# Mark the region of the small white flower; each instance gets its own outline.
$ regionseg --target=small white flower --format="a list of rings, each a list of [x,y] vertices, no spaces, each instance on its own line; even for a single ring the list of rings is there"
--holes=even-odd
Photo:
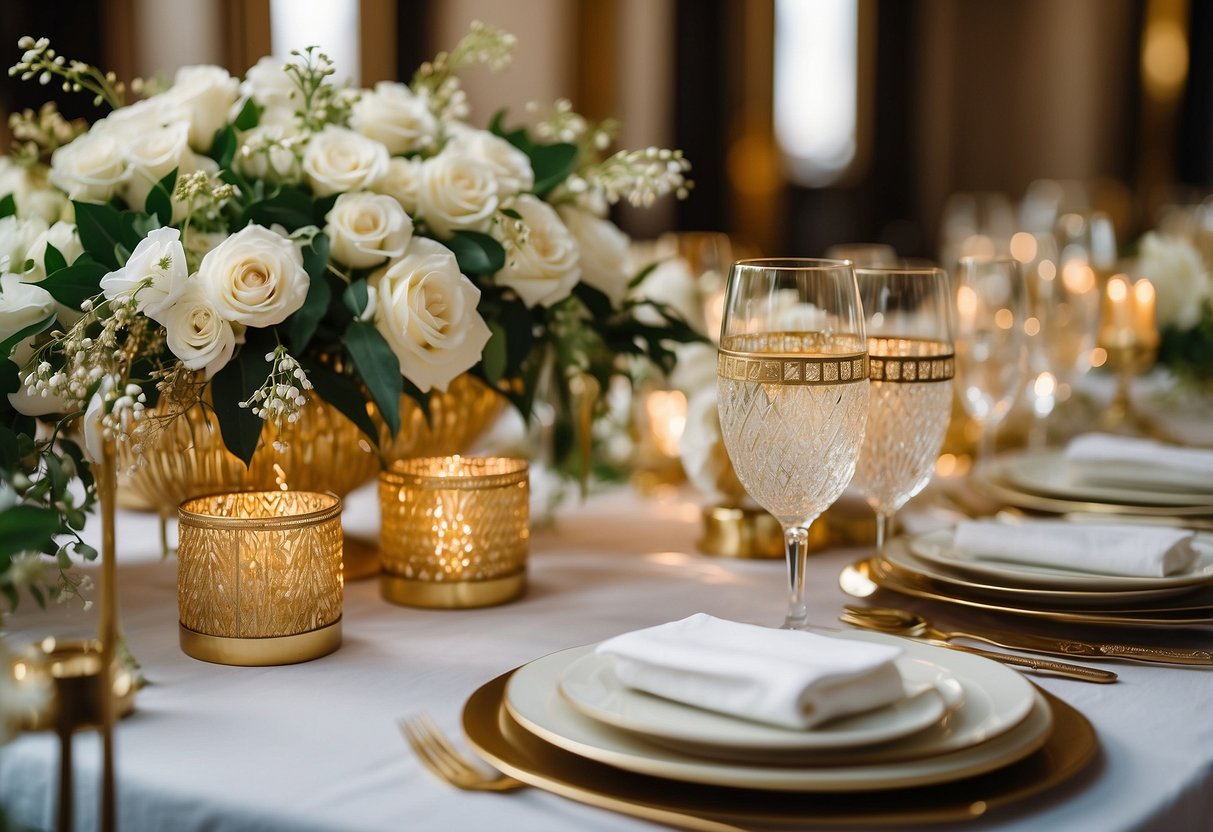
[[[410,216],[416,216],[418,212],[418,198],[421,162],[417,160],[401,157],[391,157],[386,175],[372,186],[373,191],[393,197]]]
[[[364,92],[351,109],[350,124],[354,130],[382,144],[394,155],[431,147],[436,143],[437,123],[432,114],[425,96],[414,94],[406,84],[384,81],[376,84],[373,90]]]
[[[185,292],[188,278],[188,270],[179,230],[170,227],[153,230],[138,244],[123,268],[109,273],[100,280],[100,287],[107,299],[113,300],[133,294],[139,311],[161,322],[161,314]]]
[[[433,240],[414,236],[402,258],[374,274],[369,281],[378,298],[374,319],[375,326],[388,342],[398,359],[400,372],[424,392],[434,388],[445,391],[450,381],[476,364],[492,332],[476,309],[481,292],[460,270],[452,252]]]
[[[326,218],[325,230],[331,241],[331,252],[334,259],[353,268],[366,268],[402,256],[412,237],[413,224],[399,203],[390,196],[371,193],[349,193],[340,195]]]
[[[227,364],[234,352],[237,338],[232,323],[222,317],[220,311],[198,287],[191,285],[184,294],[160,313],[166,330],[166,342],[169,349],[187,369],[203,371],[206,378],[210,378]]]
[[[206,152],[211,148],[216,132],[227,124],[229,112],[239,95],[239,82],[221,67],[211,65],[184,66],[176,72],[173,86],[162,95],[167,104],[179,106],[188,112],[190,126],[189,141],[192,148],[200,152]]]
[[[515,200],[512,207],[520,214],[527,233],[525,243],[507,246],[507,263],[496,275],[497,282],[513,289],[528,307],[553,305],[568,296],[581,277],[580,257],[577,244],[552,207],[534,196],[522,195]]]
[[[300,127],[294,121],[283,123],[263,123],[242,135],[241,145],[236,154],[235,163],[241,173],[254,178],[276,180],[290,185],[302,181],[303,175],[300,159],[292,145],[303,142]]]
[[[289,239],[262,226],[250,225],[225,240],[203,257],[195,278],[203,294],[210,300],[219,316],[227,321],[260,328],[280,323],[303,305],[311,281],[304,268],[300,251]]]
[[[620,306],[627,294],[629,239],[626,234],[608,220],[601,219],[589,212],[573,206],[564,206],[558,212],[580,249],[581,281],[607,294],[614,306]]]
[[[25,256],[26,261],[32,260],[34,264],[32,269],[22,276],[28,282],[41,282],[47,275],[45,260],[48,244],[54,246],[64,258],[66,263],[71,264],[84,252],[76,224],[59,221],[35,238]]]
[[[426,160],[421,164],[417,187],[417,213],[434,233],[443,238],[448,238],[457,230],[488,231],[499,205],[497,177],[491,165],[485,160],[458,148],[449,145],[436,156]]]
[[[105,202],[111,199],[127,178],[127,168],[120,143],[113,135],[105,132],[90,132],[55,150],[52,155],[50,178],[52,183],[67,193],[70,199],[89,202]]]
[[[384,145],[348,129],[331,125],[311,137],[303,154],[303,168],[309,183],[317,196],[368,189],[388,173],[389,155]]]

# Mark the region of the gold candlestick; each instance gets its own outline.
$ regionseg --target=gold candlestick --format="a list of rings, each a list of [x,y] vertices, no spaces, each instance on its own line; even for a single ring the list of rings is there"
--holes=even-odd
[[[1125,275],[1117,275],[1109,279],[1104,296],[1104,305],[1098,345],[1106,352],[1108,367],[1116,373],[1117,385],[1113,401],[1100,417],[1100,429],[1142,433],[1148,432],[1149,425],[1136,411],[1132,403],[1131,386],[1133,378],[1151,367],[1157,355],[1159,336],[1155,315],[1155,290],[1148,280],[1139,280],[1133,285]]]

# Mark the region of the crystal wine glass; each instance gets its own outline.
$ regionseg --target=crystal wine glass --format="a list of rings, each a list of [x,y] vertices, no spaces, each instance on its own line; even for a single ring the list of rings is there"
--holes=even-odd
[[[723,440],[741,484],[753,499],[778,519],[784,531],[789,580],[788,608],[784,628],[806,628],[805,573],[809,525],[840,496],[853,475],[863,439],[868,410],[868,368],[863,315],[853,270],[848,262],[825,260],[778,259],[741,261],[733,265],[727,285],[718,362],[718,402]]]
[[[929,482],[948,426],[952,400],[952,380],[955,362],[950,308],[951,300],[947,274],[939,268],[908,268],[878,269],[858,268],[856,274],[865,317],[870,368],[870,398],[865,439],[852,485],[860,490],[876,514],[876,547],[882,555],[895,513]]]
[[[956,302],[956,365],[961,381],[961,401],[967,413],[979,424],[980,434],[974,467],[985,464],[991,456],[995,432],[1024,387],[1027,375],[1028,341],[1025,326],[1029,308],[1027,286],[1019,262],[1011,258],[985,258],[970,257],[960,259],[957,275]]]

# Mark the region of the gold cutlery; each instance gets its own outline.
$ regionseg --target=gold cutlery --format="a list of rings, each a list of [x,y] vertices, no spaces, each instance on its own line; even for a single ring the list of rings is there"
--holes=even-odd
[[[884,620],[856,615],[848,611],[839,618],[845,623],[864,629],[893,634],[899,634],[930,644],[984,657],[1015,667],[1078,680],[1105,684],[1115,682],[1118,677],[1113,672],[1046,659],[1042,659],[995,651],[954,643],[927,635],[908,632],[904,627],[890,627]]]
[[[440,779],[460,789],[471,791],[505,792],[525,788],[525,783],[500,773],[487,773],[470,761],[450,743],[428,715],[422,714],[411,718],[400,720],[400,728],[413,750],[425,767]]]
[[[943,631],[934,626],[925,617],[905,610],[881,607],[862,607],[846,605],[847,613],[857,618],[866,618],[886,628],[886,632],[925,637],[949,642],[959,639],[970,639],[1005,648],[1061,656],[1120,659],[1134,661],[1191,666],[1213,666],[1213,653],[1200,649],[1140,646],[1079,641],[1075,639],[1060,639],[1025,633],[1000,631],[983,634],[960,631]]]

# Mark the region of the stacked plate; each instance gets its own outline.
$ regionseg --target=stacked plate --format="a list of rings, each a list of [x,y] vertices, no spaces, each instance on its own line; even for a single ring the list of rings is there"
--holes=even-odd
[[[708,712],[629,689],[615,677],[612,658],[597,656],[592,645],[551,654],[487,684],[468,701],[463,723],[469,740],[492,765],[522,780],[568,796],[684,826],[688,818],[748,826],[768,821],[797,824],[958,819],[1050,787],[1080,770],[1095,755],[1096,743],[1088,722],[1071,708],[1037,689],[1017,672],[979,657],[871,633],[846,633],[838,637],[899,644],[905,650],[898,663],[908,695],[893,705],[798,732]],[[880,801],[846,800],[846,793],[887,791]],[[677,813],[677,817],[657,817],[654,810]]]

